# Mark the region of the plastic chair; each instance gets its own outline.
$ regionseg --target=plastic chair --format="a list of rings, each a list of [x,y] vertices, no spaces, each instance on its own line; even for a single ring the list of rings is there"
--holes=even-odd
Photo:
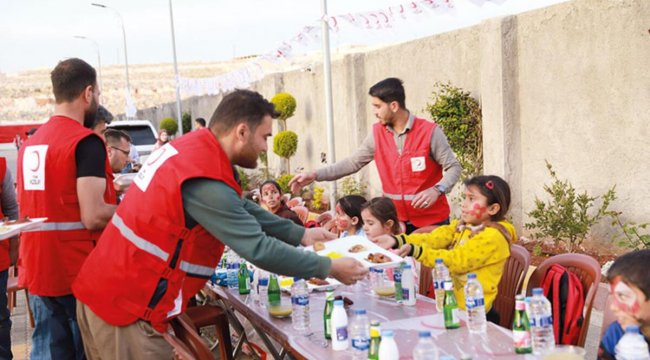
[[[521,292],[525,276],[531,261],[531,256],[525,247],[514,244],[510,246],[510,256],[505,262],[501,279],[499,283],[497,296],[493,304],[493,308],[500,316],[499,325],[506,328],[511,329],[514,314],[515,304],[515,296]]]
[[[207,345],[199,334],[195,325],[187,314],[183,313],[170,321],[176,337],[185,346],[185,350],[189,350],[193,356],[192,359],[203,360],[214,360],[215,358]],[[181,360],[185,355],[180,347],[174,347],[181,356]],[[175,343],[166,338],[166,339],[173,347]],[[232,355],[228,358],[231,359]]]
[[[163,338],[172,346],[172,359],[177,360],[194,360],[195,357],[191,350],[178,338],[174,335],[168,332],[163,334]]]
[[[432,285],[433,278],[432,273],[432,268],[429,267],[422,264],[420,264],[419,286],[418,294],[425,296],[432,297],[432,295],[429,291]],[[419,233],[429,233],[439,226],[434,225],[419,228],[412,232],[412,234]]]
[[[527,292],[530,296],[534,287],[540,287],[547,272],[551,265],[556,264],[562,265],[569,271],[573,272],[581,280],[585,295],[584,320],[580,330],[580,334],[577,346],[584,347],[594,300],[601,278],[601,269],[599,263],[594,259],[587,255],[570,253],[557,255],[547,259],[539,265],[532,274],[528,284]]]
[[[18,278],[16,275],[16,270],[13,266],[9,268],[8,274],[7,289],[8,307],[10,314],[12,313],[16,303],[16,293],[21,290],[24,290],[26,302],[27,312],[29,316],[30,325],[34,329],[35,325],[33,314],[30,306],[29,299],[29,294],[27,289],[23,287],[18,286]]]
[[[194,334],[198,335],[201,344],[206,345],[202,338],[200,337],[198,329],[209,326],[215,326],[219,349],[220,359],[233,359],[233,349],[231,340],[229,323],[225,312],[220,307],[213,305],[201,305],[203,306],[188,307],[183,315],[179,317],[179,322],[186,323],[187,327],[192,328],[194,333],[186,338],[184,335],[176,335],[182,340],[189,340],[195,343]],[[176,332],[177,327],[173,328]],[[195,349],[191,345],[190,348]]]

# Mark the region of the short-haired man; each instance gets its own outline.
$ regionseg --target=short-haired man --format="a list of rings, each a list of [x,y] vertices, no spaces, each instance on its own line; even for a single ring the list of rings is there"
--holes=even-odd
[[[97,114],[99,92],[95,70],[83,60],[72,58],[60,62],[50,74],[56,103],[53,116],[21,147],[18,156],[17,188],[20,207],[20,217],[49,218],[39,230],[27,232],[21,234],[19,284],[29,289],[36,325],[33,335],[33,345],[31,359],[83,358],[84,352],[75,315],[76,301],[72,294],[71,285],[80,267],[93,248],[103,228],[110,219],[116,208],[106,196],[109,185],[105,173],[108,163],[104,141],[90,129]]]
[[[200,117],[195,119],[195,130],[199,130],[205,128],[206,126],[206,122],[204,118],[203,118]]]
[[[129,162],[130,160],[130,146],[131,138],[126,132],[115,129],[107,129],[104,133],[105,141],[106,139],[107,154],[111,168],[113,173],[120,173]]]
[[[387,78],[372,86],[369,90],[373,111],[379,121],[373,125],[373,131],[365,139],[357,151],[348,158],[316,171],[298,174],[289,183],[294,193],[314,181],[332,181],[356,172],[371,161],[375,160],[382,185],[384,196],[391,198],[397,209],[399,220],[405,222],[407,234],[423,226],[448,224],[450,210],[445,194],[449,192],[460,177],[462,167],[455,157],[441,128],[434,123],[414,116],[405,106],[405,91],[401,80],[396,78]]]
[[[234,164],[246,168],[256,168],[259,154],[267,149],[267,140],[271,135],[272,117],[277,115],[272,104],[254,91],[238,90],[225,96],[216,109],[206,130],[191,132],[165,145],[150,155],[99,241],[97,247],[84,264],[72,288],[79,301],[77,311],[87,356],[91,359],[136,359],[169,357],[172,348],[160,335],[168,328],[168,320],[183,312],[189,300],[202,288],[213,273],[226,245],[254,264],[271,272],[306,278],[332,276],[347,284],[355,282],[367,275],[367,270],[357,261],[351,258],[331,259],[295,248],[298,244],[311,245],[315,240],[330,240],[335,236],[322,229],[306,229],[274,215],[242,197]]]
[[[94,122],[90,129],[103,139],[105,140],[104,133],[106,131],[107,127],[113,120],[113,115],[103,106],[99,104],[96,117]]]

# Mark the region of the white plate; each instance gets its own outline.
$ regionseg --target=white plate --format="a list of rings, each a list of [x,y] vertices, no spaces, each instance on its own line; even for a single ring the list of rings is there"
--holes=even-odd
[[[23,231],[36,229],[40,228],[47,218],[31,218],[30,222],[18,224],[8,225],[2,225],[0,222],[0,240],[4,240],[15,236],[19,234]]]
[[[311,284],[308,280],[307,283],[309,291],[325,291],[330,289],[334,290],[333,289],[342,284],[342,283],[337,280],[333,278],[329,278],[324,279],[330,283],[327,285],[317,285]],[[291,292],[291,285],[282,285],[283,280],[291,279],[291,277],[279,276],[278,278],[280,285],[281,290],[287,292]]]
[[[316,253],[322,256],[327,256],[330,252],[335,252],[342,255],[344,257],[351,257],[360,261],[363,265],[367,267],[386,268],[398,266],[400,262],[404,261],[403,258],[387,250],[380,247],[365,237],[356,235],[325,242],[323,242],[325,249]],[[368,255],[372,253],[380,253],[389,257],[393,261],[377,264],[367,260]],[[350,253],[349,249],[356,245],[361,245],[367,250],[357,253]],[[307,251],[313,251],[313,245],[305,248]]]

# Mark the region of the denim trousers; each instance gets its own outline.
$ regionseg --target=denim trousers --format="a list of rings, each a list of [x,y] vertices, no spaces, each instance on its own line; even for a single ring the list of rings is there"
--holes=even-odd
[[[11,350],[11,327],[12,323],[10,317],[9,309],[7,307],[8,303],[7,292],[8,270],[6,269],[0,272],[0,359],[12,359],[13,357]]]
[[[29,358],[38,360],[61,359],[81,360],[85,358],[84,351],[80,333],[76,318],[76,300],[73,295],[53,297],[30,295],[30,304],[33,312],[35,323],[35,329],[32,336],[32,351]]]

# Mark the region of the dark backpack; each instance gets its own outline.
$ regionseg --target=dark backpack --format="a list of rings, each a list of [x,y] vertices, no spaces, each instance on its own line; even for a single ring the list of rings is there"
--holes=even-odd
[[[554,333],[556,344],[577,345],[580,335],[580,331],[583,325],[584,293],[582,283],[577,275],[558,264],[553,264],[547,272],[543,280],[542,285],[545,295],[552,304]]]

